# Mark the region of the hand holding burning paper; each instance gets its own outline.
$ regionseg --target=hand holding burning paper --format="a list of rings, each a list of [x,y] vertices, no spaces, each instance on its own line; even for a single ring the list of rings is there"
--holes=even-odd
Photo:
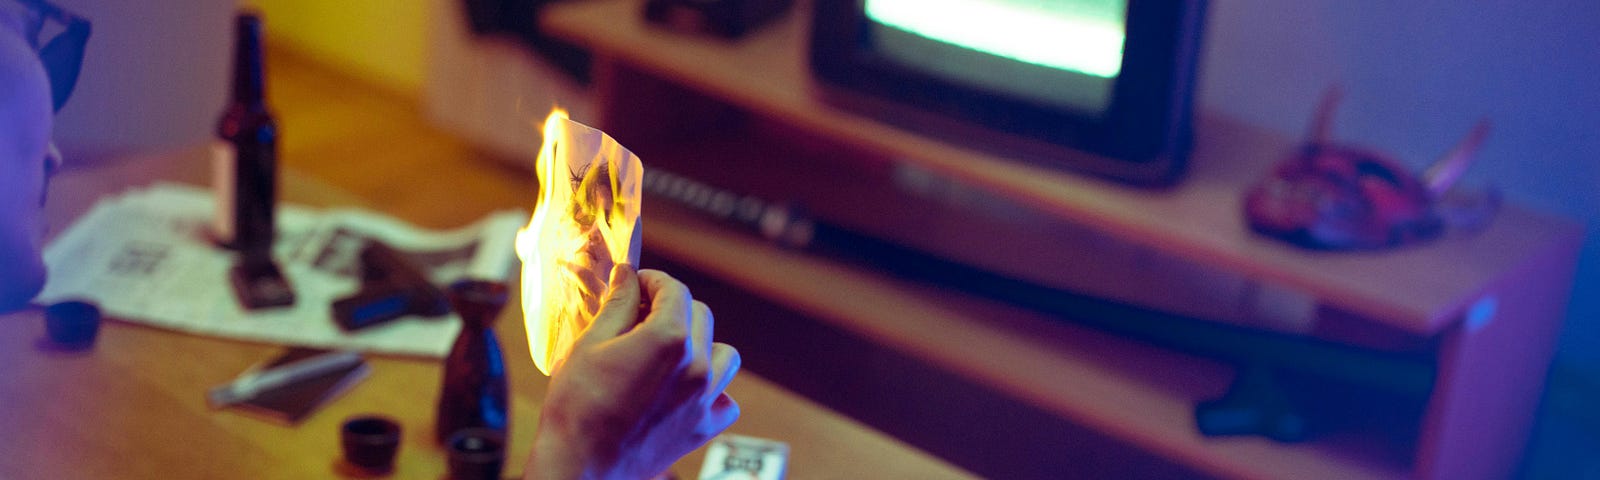
[[[606,296],[608,277],[615,264],[637,265],[641,241],[640,212],[642,165],[638,158],[603,132],[568,119],[564,111],[556,110],[545,120],[543,141],[536,168],[540,186],[540,198],[528,226],[516,235],[517,256],[523,261],[522,300],[531,355],[537,367],[548,376],[568,354],[573,344],[592,322]]]

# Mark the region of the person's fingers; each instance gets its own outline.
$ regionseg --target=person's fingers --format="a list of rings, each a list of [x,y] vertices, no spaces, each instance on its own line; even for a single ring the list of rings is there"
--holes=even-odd
[[[701,302],[693,301],[691,305],[692,317],[690,321],[688,347],[682,369],[678,374],[674,387],[676,391],[672,398],[676,402],[687,402],[704,406],[708,400],[705,393],[714,381],[717,373],[712,370],[712,363],[710,347],[712,331],[710,309]]]
[[[737,349],[724,343],[713,343],[711,357],[711,371],[712,379],[711,388],[705,392],[705,403],[709,404],[721,396],[734,378],[741,367],[742,359]]]
[[[684,353],[692,347],[688,344],[692,318],[692,296],[685,285],[663,272],[652,270],[640,270],[639,278],[643,293],[650,299],[650,312],[643,322],[643,327],[651,330],[656,341],[664,347],[669,347],[671,343],[680,343]],[[689,356],[685,355],[683,360],[688,360]]]
[[[721,393],[714,399],[700,423],[699,429],[706,438],[710,438],[724,431],[735,423],[741,414],[741,408],[733,398],[725,393]]]
[[[738,403],[725,393],[716,396],[709,404],[696,407],[693,412],[694,418],[687,440],[697,448],[723,432],[734,424],[741,414],[741,409]]]
[[[603,341],[618,336],[632,328],[638,321],[640,298],[640,281],[632,266],[627,264],[618,264],[612,269],[607,298],[581,341]]]
[[[690,333],[692,362],[699,362],[703,361],[709,363],[710,359],[714,326],[714,319],[711,311],[707,305],[697,300],[691,303],[692,320]]]
[[[649,299],[652,316],[662,315],[662,319],[671,320],[686,328],[691,315],[692,296],[686,286],[666,273],[656,270],[645,269],[638,272],[638,277],[644,296]]]
[[[709,356],[713,348],[715,335],[715,318],[713,313],[709,307],[702,302],[696,301],[695,303],[700,305],[704,308],[704,312],[707,320],[707,334],[704,340],[704,347]]]

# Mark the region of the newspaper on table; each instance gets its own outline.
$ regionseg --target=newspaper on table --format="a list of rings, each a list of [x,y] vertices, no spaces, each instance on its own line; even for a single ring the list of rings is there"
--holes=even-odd
[[[50,303],[71,299],[93,300],[109,315],[127,321],[203,335],[282,344],[443,358],[461,328],[453,315],[429,319],[409,317],[347,334],[333,323],[330,303],[355,292],[360,286],[359,252],[370,239],[382,241],[402,252],[439,286],[468,277],[505,281],[514,270],[514,234],[528,219],[524,211],[500,211],[468,226],[448,231],[424,230],[374,212],[355,209],[318,210],[289,204],[279,208],[274,254],[293,285],[298,301],[291,307],[247,312],[237,303],[227,277],[235,254],[212,243],[207,233],[214,206],[210,191],[176,184],[156,184],[102,200],[45,248],[44,257],[50,277],[37,302]]]

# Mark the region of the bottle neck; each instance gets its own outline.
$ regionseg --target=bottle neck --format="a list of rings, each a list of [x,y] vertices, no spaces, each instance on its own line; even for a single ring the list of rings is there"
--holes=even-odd
[[[481,331],[491,329],[508,298],[506,285],[502,283],[483,280],[462,280],[451,285],[447,290],[447,297],[462,321],[464,330]]]
[[[473,334],[478,334],[488,329],[492,322],[480,317],[475,317],[457,314],[462,323],[462,332],[476,332]]]
[[[236,20],[235,58],[233,66],[232,103],[265,108],[265,87],[263,49],[261,38],[261,21],[257,15],[249,13],[241,13]]]

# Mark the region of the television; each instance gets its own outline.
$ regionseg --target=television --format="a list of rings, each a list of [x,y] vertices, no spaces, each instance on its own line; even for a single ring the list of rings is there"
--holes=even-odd
[[[828,101],[881,119],[1011,157],[1094,174],[1134,184],[1169,185],[1181,178],[1191,140],[1191,101],[1205,0],[817,0],[813,20],[809,62]]]

